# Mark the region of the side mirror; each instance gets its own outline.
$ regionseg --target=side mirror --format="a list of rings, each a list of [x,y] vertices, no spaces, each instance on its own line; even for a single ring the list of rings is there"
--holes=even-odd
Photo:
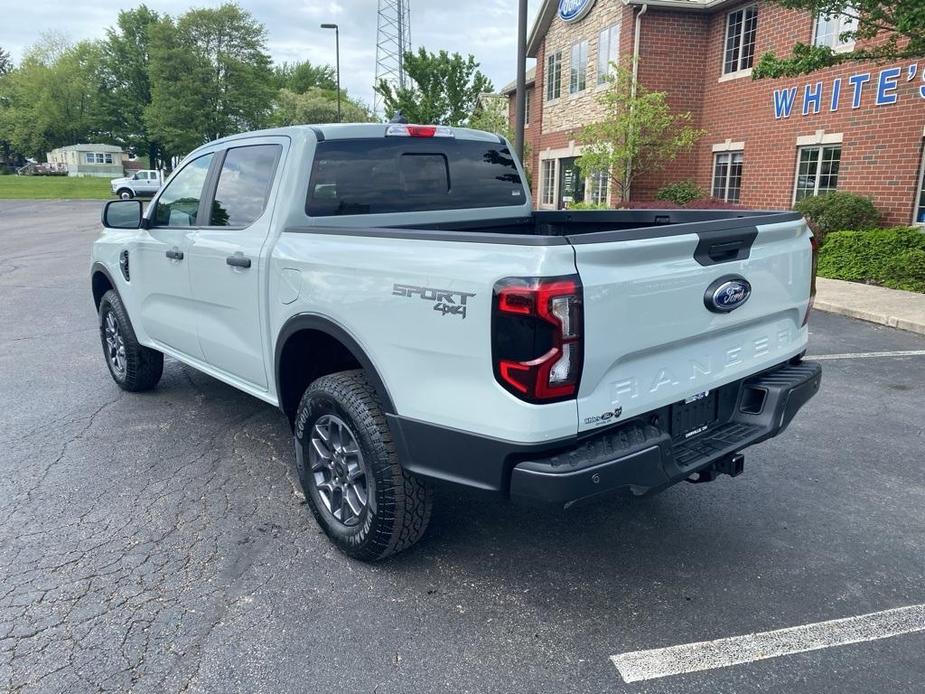
[[[142,227],[143,217],[143,204],[141,200],[132,199],[130,200],[115,200],[107,202],[103,209],[102,218],[102,223],[105,228],[116,229],[137,229]]]

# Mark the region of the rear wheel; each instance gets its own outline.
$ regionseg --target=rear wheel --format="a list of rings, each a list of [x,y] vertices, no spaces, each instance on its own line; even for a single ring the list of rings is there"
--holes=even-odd
[[[327,375],[314,381],[305,392],[298,408],[295,427],[299,478],[310,510],[326,534],[341,551],[362,561],[373,561],[387,557],[408,548],[420,539],[426,529],[431,514],[432,490],[429,483],[401,468],[389,428],[375,391],[362,370],[354,370]]]
[[[151,389],[159,382],[163,370],[163,353],[143,346],[138,342],[127,313],[118,294],[113,290],[109,290],[102,297],[99,310],[101,341],[108,368],[114,381],[124,390],[135,392]]]

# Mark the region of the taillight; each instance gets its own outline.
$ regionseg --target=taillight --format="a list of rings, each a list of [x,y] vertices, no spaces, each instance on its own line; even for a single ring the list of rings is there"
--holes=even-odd
[[[802,324],[804,327],[808,322],[809,316],[813,306],[816,293],[816,279],[818,259],[819,245],[815,236],[811,235],[810,239],[812,256],[811,265],[810,297]]]
[[[507,390],[519,398],[529,402],[544,403],[574,398],[577,393],[583,358],[582,329],[582,287],[577,275],[553,278],[507,278],[496,283],[494,290],[492,338],[493,363],[496,380]]]

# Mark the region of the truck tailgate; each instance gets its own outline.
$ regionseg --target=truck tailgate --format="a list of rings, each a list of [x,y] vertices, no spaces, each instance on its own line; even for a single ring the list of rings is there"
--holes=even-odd
[[[757,226],[745,219],[724,221],[712,226],[708,223],[689,224],[675,230],[670,227],[625,232],[603,232],[568,238],[574,247],[577,269],[584,287],[585,347],[584,367],[578,397],[579,431],[586,431],[696,396],[780,363],[804,351],[808,332],[803,324],[809,301],[812,257],[809,230],[802,220],[787,219]],[[751,286],[751,295],[728,313],[705,296],[729,277],[746,280]]]

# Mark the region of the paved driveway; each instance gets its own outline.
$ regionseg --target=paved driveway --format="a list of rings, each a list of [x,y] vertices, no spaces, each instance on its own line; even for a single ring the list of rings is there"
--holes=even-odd
[[[825,360],[824,389],[783,436],[748,451],[744,476],[704,485],[679,485],[655,497],[558,512],[529,510],[450,488],[438,490],[431,531],[418,548],[375,567],[352,562],[331,549],[311,519],[295,483],[288,427],[278,411],[172,360],[154,393],[125,395],[111,382],[101,354],[87,277],[89,247],[96,233],[99,203],[1,201],[0,211],[0,689],[28,692],[138,691],[311,692],[919,692],[925,689],[925,631],[628,684],[610,659],[611,655],[814,623],[925,603],[925,354],[855,358],[855,353],[925,351],[925,338],[816,312],[812,320],[811,354],[848,356]]]

